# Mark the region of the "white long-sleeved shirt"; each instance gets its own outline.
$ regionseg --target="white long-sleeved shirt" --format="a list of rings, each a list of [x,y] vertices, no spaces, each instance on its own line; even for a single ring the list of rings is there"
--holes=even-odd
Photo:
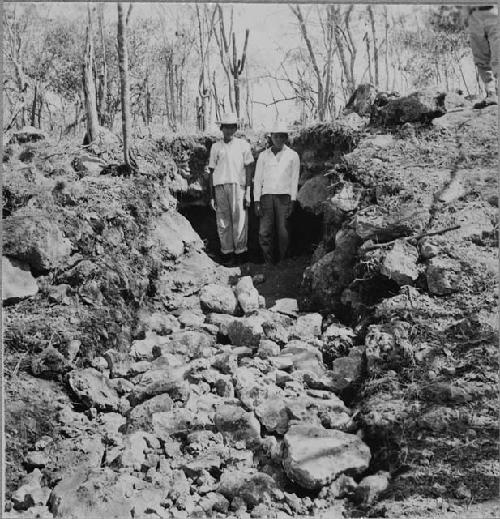
[[[245,167],[254,161],[249,143],[242,139],[234,137],[229,143],[225,143],[223,140],[215,142],[211,148],[208,168],[213,169],[213,186],[231,183],[236,183],[242,186],[246,186],[246,178]]]
[[[254,201],[259,202],[262,195],[269,194],[289,194],[292,200],[296,201],[300,168],[300,160],[298,155],[295,151],[284,145],[282,150],[275,155],[269,148],[261,153],[258,158],[254,178]]]

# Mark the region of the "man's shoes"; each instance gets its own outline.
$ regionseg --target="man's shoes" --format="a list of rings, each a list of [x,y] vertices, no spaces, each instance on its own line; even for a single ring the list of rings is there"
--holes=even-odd
[[[220,264],[227,267],[231,267],[235,265],[234,261],[234,254],[232,253],[221,253],[220,258]]]
[[[241,253],[236,253],[234,254],[235,264],[237,265],[241,265],[247,261],[247,253],[245,252]]]
[[[474,110],[475,109],[481,109],[494,105],[498,105],[498,97],[497,95],[493,93],[489,93],[483,100],[473,105]]]

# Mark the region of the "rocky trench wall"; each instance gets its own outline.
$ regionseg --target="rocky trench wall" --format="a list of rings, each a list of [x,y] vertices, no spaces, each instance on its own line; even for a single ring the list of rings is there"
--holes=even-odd
[[[464,102],[437,117],[426,114],[422,122],[415,118],[415,99],[406,118],[401,110],[406,100],[398,101],[398,118],[415,120],[411,123],[368,126],[357,147],[333,168],[328,187],[330,193],[322,203],[326,226],[326,237],[314,253],[312,263],[304,277],[304,309],[330,311],[355,329],[354,343],[363,351],[364,373],[350,403],[358,410],[357,419],[363,431],[363,437],[372,450],[372,471],[388,470],[393,476],[379,503],[371,507],[370,516],[398,517],[404,514],[405,505],[418,515],[458,510],[468,498],[480,501],[494,498],[500,466],[490,464],[489,457],[499,444],[493,432],[495,371],[498,363],[493,351],[498,338],[496,315],[497,311],[498,181],[497,109],[476,111]]]
[[[240,279],[239,270],[220,268],[205,255],[202,242],[176,208],[175,193],[181,180],[169,154],[158,154],[154,143],[135,143],[134,156],[140,170],[133,177],[117,164],[120,150],[117,141],[106,133],[89,149],[54,142],[32,130],[13,135],[5,150],[3,248],[6,393],[7,517],[166,517],[265,517],[328,516],[344,508],[344,496],[364,500],[360,483],[369,465],[370,451],[357,435],[352,413],[339,397],[350,384],[343,373],[326,369],[320,349],[324,330],[322,314],[301,314],[295,300],[283,300],[268,310],[249,277]],[[354,351],[343,360],[357,369],[361,361]],[[350,341],[350,331],[341,327],[338,332]]]
[[[496,121],[494,111],[466,111],[444,117],[431,128],[411,124],[389,134],[386,129],[363,135],[357,148],[334,167],[333,195],[322,201],[337,214],[306,275],[307,301],[322,313],[307,312],[293,300],[285,300],[266,310],[250,278],[239,279],[237,271],[215,267],[203,253],[196,238],[180,217],[159,202],[157,181],[148,225],[160,218],[159,226],[146,225],[144,242],[150,247],[153,235],[160,244],[142,251],[158,251],[160,260],[135,310],[123,318],[133,331],[119,344],[108,322],[92,321],[92,331],[101,331],[98,349],[70,336],[82,333],[84,318],[100,309],[108,316],[115,305],[101,283],[110,265],[95,273],[90,291],[83,275],[61,291],[66,299],[55,300],[61,284],[47,265],[37,272],[37,284],[54,279],[58,288],[17,297],[17,304],[6,309],[6,328],[17,332],[8,337],[9,396],[7,436],[12,518],[38,513],[53,517],[107,517],[144,514],[155,517],[330,517],[345,514],[399,517],[407,500],[417,499],[417,512],[457,507],[472,494],[487,500],[495,490],[498,467],[491,463],[497,445],[495,433],[495,293],[496,205]],[[167,156],[150,168],[143,162],[146,183],[161,171],[173,184],[176,175]],[[405,240],[419,231],[461,225],[430,240]],[[137,179],[110,178],[108,182],[138,196]],[[103,178],[94,196],[104,198],[99,208],[107,214],[112,204]],[[28,196],[46,209],[54,202],[53,183],[50,197]],[[30,190],[45,185],[31,164]],[[59,223],[66,211],[59,201],[49,221]],[[90,171],[94,158],[78,153],[81,163]],[[14,147],[7,159],[24,171]],[[106,254],[95,243],[92,261]],[[112,247],[109,255],[121,260],[122,250]],[[89,497],[83,510],[80,497],[82,487]],[[71,334],[60,336],[66,324],[75,325]],[[105,299],[92,298],[97,286]],[[380,241],[388,245],[369,250]],[[19,205],[27,197],[12,198]]]

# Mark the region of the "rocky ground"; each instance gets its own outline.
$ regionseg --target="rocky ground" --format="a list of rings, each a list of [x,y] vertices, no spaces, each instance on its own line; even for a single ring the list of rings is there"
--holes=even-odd
[[[254,263],[231,269],[221,267],[206,255],[203,242],[176,208],[180,191],[199,201],[172,144],[141,142],[136,145],[139,174],[127,177],[117,164],[120,146],[107,133],[90,149],[58,143],[26,131],[13,135],[4,152],[4,298],[8,517],[72,518],[311,517],[494,517],[498,481],[496,404],[497,358],[497,113],[492,108],[478,112],[466,107],[433,120],[414,121],[415,99],[405,123],[384,117],[384,127],[352,114],[344,124],[305,130],[295,141],[305,164],[301,182],[301,208],[321,217],[323,238],[310,261],[305,256],[268,269]]]

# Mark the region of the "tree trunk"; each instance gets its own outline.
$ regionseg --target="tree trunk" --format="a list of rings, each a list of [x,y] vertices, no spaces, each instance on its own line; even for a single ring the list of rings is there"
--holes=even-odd
[[[126,40],[126,24],[124,18],[123,2],[118,2],[118,52],[121,87],[122,128],[123,136],[123,144],[124,160],[126,165],[130,166],[130,152],[129,148],[130,128],[130,110],[128,64],[128,58]]]
[[[106,49],[104,33],[104,4],[100,2],[98,13],[100,35],[102,50],[102,55],[101,70],[99,76],[98,103],[98,108],[99,122],[101,126],[108,126],[107,105],[108,90],[107,77]]]
[[[379,85],[379,73],[378,40],[376,32],[375,19],[373,8],[370,4],[367,9],[368,9],[369,16],[371,25],[373,42],[373,62],[375,87],[378,89]]]
[[[386,91],[390,90],[389,89],[389,62],[388,51],[389,47],[388,32],[389,27],[388,16],[388,11],[387,6],[384,6],[385,29],[385,51],[384,55],[385,59],[386,77]]]
[[[42,127],[42,115],[43,101],[44,101],[41,91],[38,95],[38,108],[37,115],[38,127],[41,131]]]
[[[83,88],[87,120],[87,135],[86,142],[88,144],[94,141],[97,135],[98,123],[96,100],[96,91],[93,76],[93,50],[91,32],[91,19],[90,6],[88,9],[88,21],[86,33],[86,44],[83,67]]]
[[[34,91],[32,106],[31,113],[31,123],[30,123],[32,127],[35,127],[36,116],[37,100],[37,84],[35,84]]]

